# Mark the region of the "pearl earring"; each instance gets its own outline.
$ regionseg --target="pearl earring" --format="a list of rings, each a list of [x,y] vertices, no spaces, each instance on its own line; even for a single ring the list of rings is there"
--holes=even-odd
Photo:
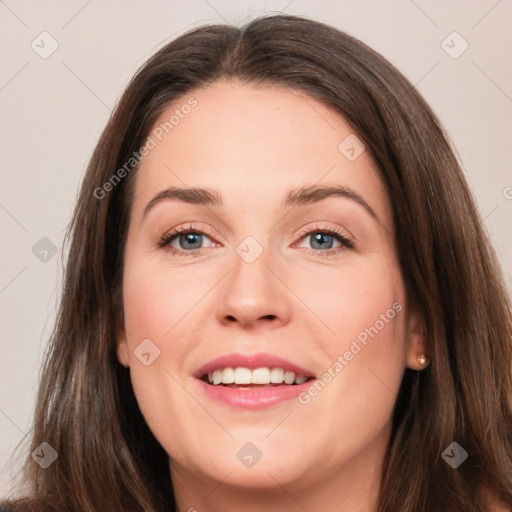
[[[420,365],[423,367],[427,364],[427,356],[424,354],[422,354],[418,356],[417,359]]]

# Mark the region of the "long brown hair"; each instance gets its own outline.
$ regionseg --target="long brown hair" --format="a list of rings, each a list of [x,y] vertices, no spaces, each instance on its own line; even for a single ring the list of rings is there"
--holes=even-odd
[[[31,498],[18,503],[36,510],[95,511],[169,511],[175,505],[166,454],[149,430],[137,406],[128,372],[116,359],[116,331],[124,323],[121,296],[123,257],[136,166],[105,192],[104,184],[142,147],[158,117],[168,105],[219,79],[289,87],[318,99],[345,118],[370,151],[392,200],[398,252],[409,299],[422,313],[430,364],[425,371],[406,370],[394,411],[392,433],[384,465],[377,512],[481,512],[490,510],[487,497],[512,508],[512,314],[497,262],[462,173],[438,119],[410,83],[384,58],[357,40],[329,26],[303,18],[281,15],[258,18],[240,29],[225,25],[205,26],[184,34],[160,50],[140,69],[127,88],[100,139],[87,170],[67,237],[69,252],[60,307],[44,365],[33,430],[31,451],[45,441],[58,452],[58,460],[45,470],[28,457],[25,471]],[[470,455],[456,470],[443,460],[442,452],[455,441]]]

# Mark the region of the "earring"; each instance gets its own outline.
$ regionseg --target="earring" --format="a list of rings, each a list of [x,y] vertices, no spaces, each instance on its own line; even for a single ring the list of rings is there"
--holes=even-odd
[[[419,363],[422,367],[425,367],[427,363],[427,359],[428,359],[426,355],[424,354],[422,354],[418,356],[417,359]]]

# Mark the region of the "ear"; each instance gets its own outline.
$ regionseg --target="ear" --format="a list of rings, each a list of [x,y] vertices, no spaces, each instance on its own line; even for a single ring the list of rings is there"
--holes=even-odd
[[[125,329],[123,326],[119,326],[117,330],[116,342],[117,344],[117,357],[120,364],[126,367],[130,367],[129,353],[128,344]]]
[[[429,360],[426,343],[425,330],[423,317],[418,308],[411,305],[408,312],[407,321],[407,367],[411,369],[419,371],[424,369],[428,366]],[[420,356],[426,356],[426,360],[422,365]]]

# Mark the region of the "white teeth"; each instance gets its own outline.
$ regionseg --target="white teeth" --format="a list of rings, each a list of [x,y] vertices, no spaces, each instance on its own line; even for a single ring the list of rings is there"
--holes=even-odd
[[[295,374],[294,372],[286,371],[284,378],[284,382],[289,385],[293,384],[295,380]]]
[[[252,373],[250,369],[241,367],[237,367],[234,371],[234,383],[237,384],[251,384],[251,375]]]
[[[270,380],[272,383],[279,384],[283,382],[284,380],[284,370],[280,368],[272,368],[272,369],[270,373]]]
[[[286,371],[281,368],[258,367],[252,370],[244,367],[235,367],[237,368],[227,367],[229,368],[219,369],[208,373],[208,380],[212,385],[227,384],[245,385],[252,384],[264,385],[273,384],[280,384],[284,383],[288,385],[297,384],[301,384],[307,381],[307,377],[303,375],[297,375],[291,371]]]
[[[254,384],[269,384],[270,382],[270,372],[269,368],[264,367],[262,368],[258,368],[253,370],[252,372],[251,383]]]
[[[234,383],[235,376],[234,375],[234,369],[232,368],[227,368],[223,370],[222,375],[222,383],[225,384],[230,384]]]
[[[301,384],[305,382],[306,382],[307,378],[308,377],[300,375],[295,378],[295,384]]]

